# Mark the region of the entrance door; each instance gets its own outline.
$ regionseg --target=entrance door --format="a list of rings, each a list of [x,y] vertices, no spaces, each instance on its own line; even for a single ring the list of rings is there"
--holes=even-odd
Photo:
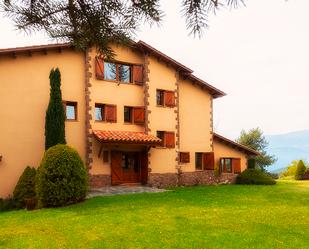
[[[112,151],[111,154],[111,166],[112,184],[131,183],[136,183],[141,181],[141,156],[139,152],[126,152]]]

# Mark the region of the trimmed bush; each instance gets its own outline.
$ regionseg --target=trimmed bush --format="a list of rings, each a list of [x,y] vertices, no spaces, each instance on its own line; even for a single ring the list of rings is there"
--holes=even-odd
[[[237,176],[236,181],[237,184],[245,184],[264,185],[272,185],[276,184],[276,181],[270,177],[267,173],[264,172],[259,169],[246,169],[246,170],[241,173],[241,174]]]
[[[29,166],[27,166],[22,174],[19,179],[13,193],[13,198],[16,202],[20,208],[25,206],[25,199],[30,198],[36,197],[35,186],[36,169]]]
[[[88,183],[87,178],[87,173],[84,164],[76,150],[66,145],[61,145],[59,144],[48,149],[45,153],[37,172],[36,187],[37,195],[40,207],[61,206],[82,201],[86,197]]]
[[[295,174],[295,180],[302,180],[304,176],[306,170],[306,166],[304,164],[302,160],[300,160],[297,165],[296,171]]]

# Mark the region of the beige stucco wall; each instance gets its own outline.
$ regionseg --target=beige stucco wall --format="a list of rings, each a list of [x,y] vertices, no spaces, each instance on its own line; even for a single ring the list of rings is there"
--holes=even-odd
[[[195,171],[195,152],[212,152],[211,140],[212,136],[211,134],[212,124],[211,118],[212,106],[212,97],[208,91],[203,90],[197,85],[193,85],[190,81],[181,79],[179,86],[179,96],[180,100],[179,105],[180,129],[180,146],[179,150],[185,152],[190,152],[190,163],[180,164],[182,171],[186,172],[190,172]]]
[[[31,57],[27,55],[17,55],[16,59],[9,57],[0,57],[0,152],[4,159],[0,163],[0,197],[5,197],[12,193],[18,179],[27,165],[38,167],[44,152],[45,137],[44,136],[45,114],[48,105],[49,97],[49,74],[52,67],[59,67],[62,78],[62,90],[63,100],[78,101],[78,121],[66,122],[66,137],[68,144],[77,149],[83,158],[85,157],[85,127],[84,112],[85,114],[84,93],[84,58],[82,53],[65,50],[61,53],[48,51],[47,55],[41,53],[34,53]]]
[[[97,51],[93,48],[91,52],[91,71],[92,75],[90,79],[91,86],[90,89],[90,97],[91,101],[90,103],[92,114],[92,119],[90,122],[93,130],[106,130],[129,131],[145,132],[145,129],[143,125],[128,124],[124,123],[124,106],[144,106],[144,91],[143,86],[133,84],[129,84],[110,81],[98,80],[95,75],[95,58],[97,55]],[[145,62],[142,54],[136,50],[126,47],[113,45],[112,48],[116,55],[114,59],[117,61],[134,64],[142,64]],[[117,123],[101,122],[95,121],[94,111],[95,109],[95,103],[112,104],[117,105]],[[110,174],[110,163],[103,163],[102,158],[98,158],[98,154],[100,145],[93,137],[93,163],[90,172],[92,174]],[[124,146],[123,150],[128,149],[128,146]],[[131,145],[129,149],[133,150],[135,149]],[[113,149],[119,149],[119,147],[115,148]]]
[[[149,121],[149,125],[150,133],[156,136],[157,131],[168,131],[175,132],[175,136],[176,134],[177,116],[176,112],[177,108],[176,106],[172,108],[168,107],[163,107],[157,106],[156,101],[156,90],[159,89],[173,91],[177,91],[177,79],[175,69],[166,65],[165,63],[159,61],[153,56],[148,56],[149,82],[149,87],[148,92],[149,96],[148,100],[149,104],[148,109],[150,112],[148,117]],[[177,146],[174,148],[151,148],[149,155],[149,165],[152,173],[163,173],[176,172],[176,167],[177,163],[176,158],[177,157],[176,150]],[[176,137],[174,141],[177,141]]]
[[[213,145],[214,145],[215,159],[215,167],[216,165],[219,169],[220,162],[220,158],[224,157],[227,158],[240,158],[241,160],[241,171],[244,171],[247,167],[247,155],[244,153],[238,150],[219,141],[215,139]]]

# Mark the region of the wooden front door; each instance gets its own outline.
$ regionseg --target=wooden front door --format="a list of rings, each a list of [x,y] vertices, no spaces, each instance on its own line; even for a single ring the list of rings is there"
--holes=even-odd
[[[111,154],[111,166],[112,184],[131,183],[136,183],[141,182],[141,153],[137,152],[126,152],[112,151]]]

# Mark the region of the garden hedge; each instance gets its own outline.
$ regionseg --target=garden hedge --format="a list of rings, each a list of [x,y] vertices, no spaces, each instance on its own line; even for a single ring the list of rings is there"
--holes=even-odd
[[[245,184],[264,185],[272,185],[276,184],[276,181],[266,173],[262,171],[259,169],[246,169],[246,170],[241,173],[241,174],[237,176],[236,181],[237,184]]]

